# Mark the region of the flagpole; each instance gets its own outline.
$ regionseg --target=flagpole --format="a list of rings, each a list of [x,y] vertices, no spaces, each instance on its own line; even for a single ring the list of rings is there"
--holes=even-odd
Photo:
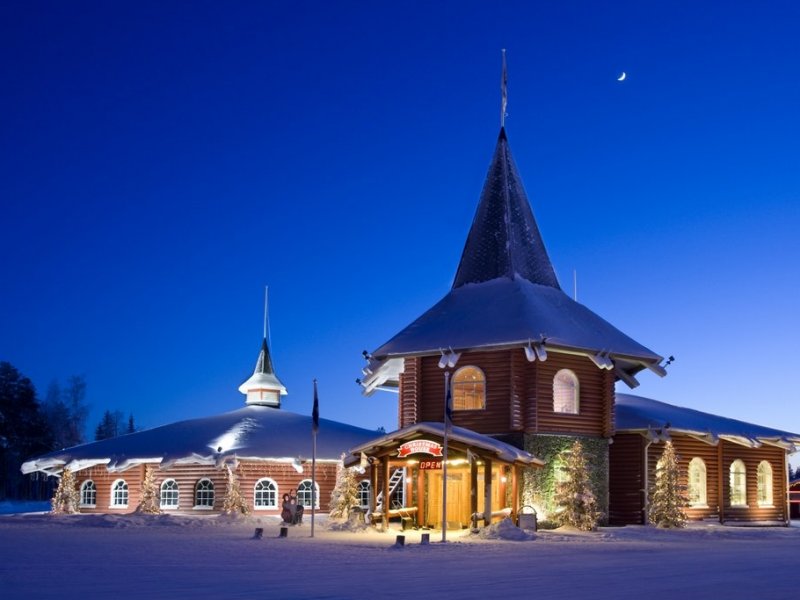
[[[450,381],[450,373],[445,371],[445,391],[444,424],[443,449],[442,503],[442,542],[446,542],[447,520],[447,471],[448,449],[448,435],[450,423]]]
[[[312,467],[311,472],[312,476],[311,503],[311,537],[314,538],[315,528],[315,511],[317,499],[316,486],[316,457],[317,435],[319,427],[319,412],[317,386],[317,380],[313,379],[314,393],[314,399],[312,413]]]

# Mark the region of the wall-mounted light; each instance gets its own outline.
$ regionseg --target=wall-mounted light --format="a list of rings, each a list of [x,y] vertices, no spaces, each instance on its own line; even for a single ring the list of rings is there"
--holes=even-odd
[[[594,355],[589,355],[589,357],[599,369],[613,370],[614,364],[609,356],[609,352],[604,349],[598,352]]]
[[[447,367],[451,368],[455,367],[462,353],[456,353],[451,347],[446,351],[440,349],[441,355],[440,359],[438,363],[439,368],[443,369]]]
[[[302,474],[303,472],[303,466],[299,458],[294,458],[291,463],[293,468],[299,473]]]
[[[542,362],[547,361],[547,352],[544,346],[545,341],[543,337],[542,340],[538,342],[534,342],[529,339],[528,344],[524,348],[527,360],[533,362],[538,359]]]

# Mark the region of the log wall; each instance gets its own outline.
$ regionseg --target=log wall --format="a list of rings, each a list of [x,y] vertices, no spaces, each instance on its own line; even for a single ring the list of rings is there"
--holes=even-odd
[[[609,523],[613,525],[644,524],[643,506],[644,500],[644,455],[643,451],[644,439],[640,434],[621,434],[615,436],[613,442],[609,448]]]
[[[164,512],[190,514],[214,513],[221,511],[226,491],[227,479],[226,471],[209,465],[177,465],[164,470],[154,465],[156,482],[159,488],[166,479],[173,479],[178,483],[179,503],[177,509],[164,509]],[[81,512],[123,514],[133,512],[141,499],[141,487],[144,476],[144,466],[137,466],[121,473],[110,473],[101,465],[75,473],[79,488],[88,479],[93,480],[97,488],[97,502],[95,508],[81,507]],[[299,473],[289,464],[264,461],[241,461],[236,472],[241,491],[250,508],[254,510],[255,484],[262,478],[267,477],[274,481],[278,489],[278,506],[273,509],[256,509],[256,513],[279,515],[282,495],[297,487],[302,480],[311,479],[311,463],[303,463],[303,474]],[[320,490],[319,500],[321,512],[327,512],[336,477],[336,463],[318,462],[316,468],[316,480]],[[214,504],[212,509],[194,507],[195,484],[202,479],[210,479],[214,485]],[[128,482],[129,500],[127,508],[110,508],[112,484],[120,478]]]

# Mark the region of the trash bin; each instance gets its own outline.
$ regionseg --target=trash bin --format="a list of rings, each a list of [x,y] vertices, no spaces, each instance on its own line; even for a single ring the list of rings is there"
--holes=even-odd
[[[520,510],[518,514],[518,528],[525,530],[530,530],[535,532],[537,529],[537,514],[535,509],[529,505],[525,505]]]

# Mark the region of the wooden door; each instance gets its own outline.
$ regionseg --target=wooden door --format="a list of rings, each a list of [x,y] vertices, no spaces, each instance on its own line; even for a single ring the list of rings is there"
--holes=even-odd
[[[457,522],[463,526],[469,523],[469,474],[461,469],[460,471],[448,472],[447,481],[447,519],[449,523]],[[437,528],[441,528],[442,510],[442,471],[429,471],[426,484],[427,493],[426,514],[426,523]]]

